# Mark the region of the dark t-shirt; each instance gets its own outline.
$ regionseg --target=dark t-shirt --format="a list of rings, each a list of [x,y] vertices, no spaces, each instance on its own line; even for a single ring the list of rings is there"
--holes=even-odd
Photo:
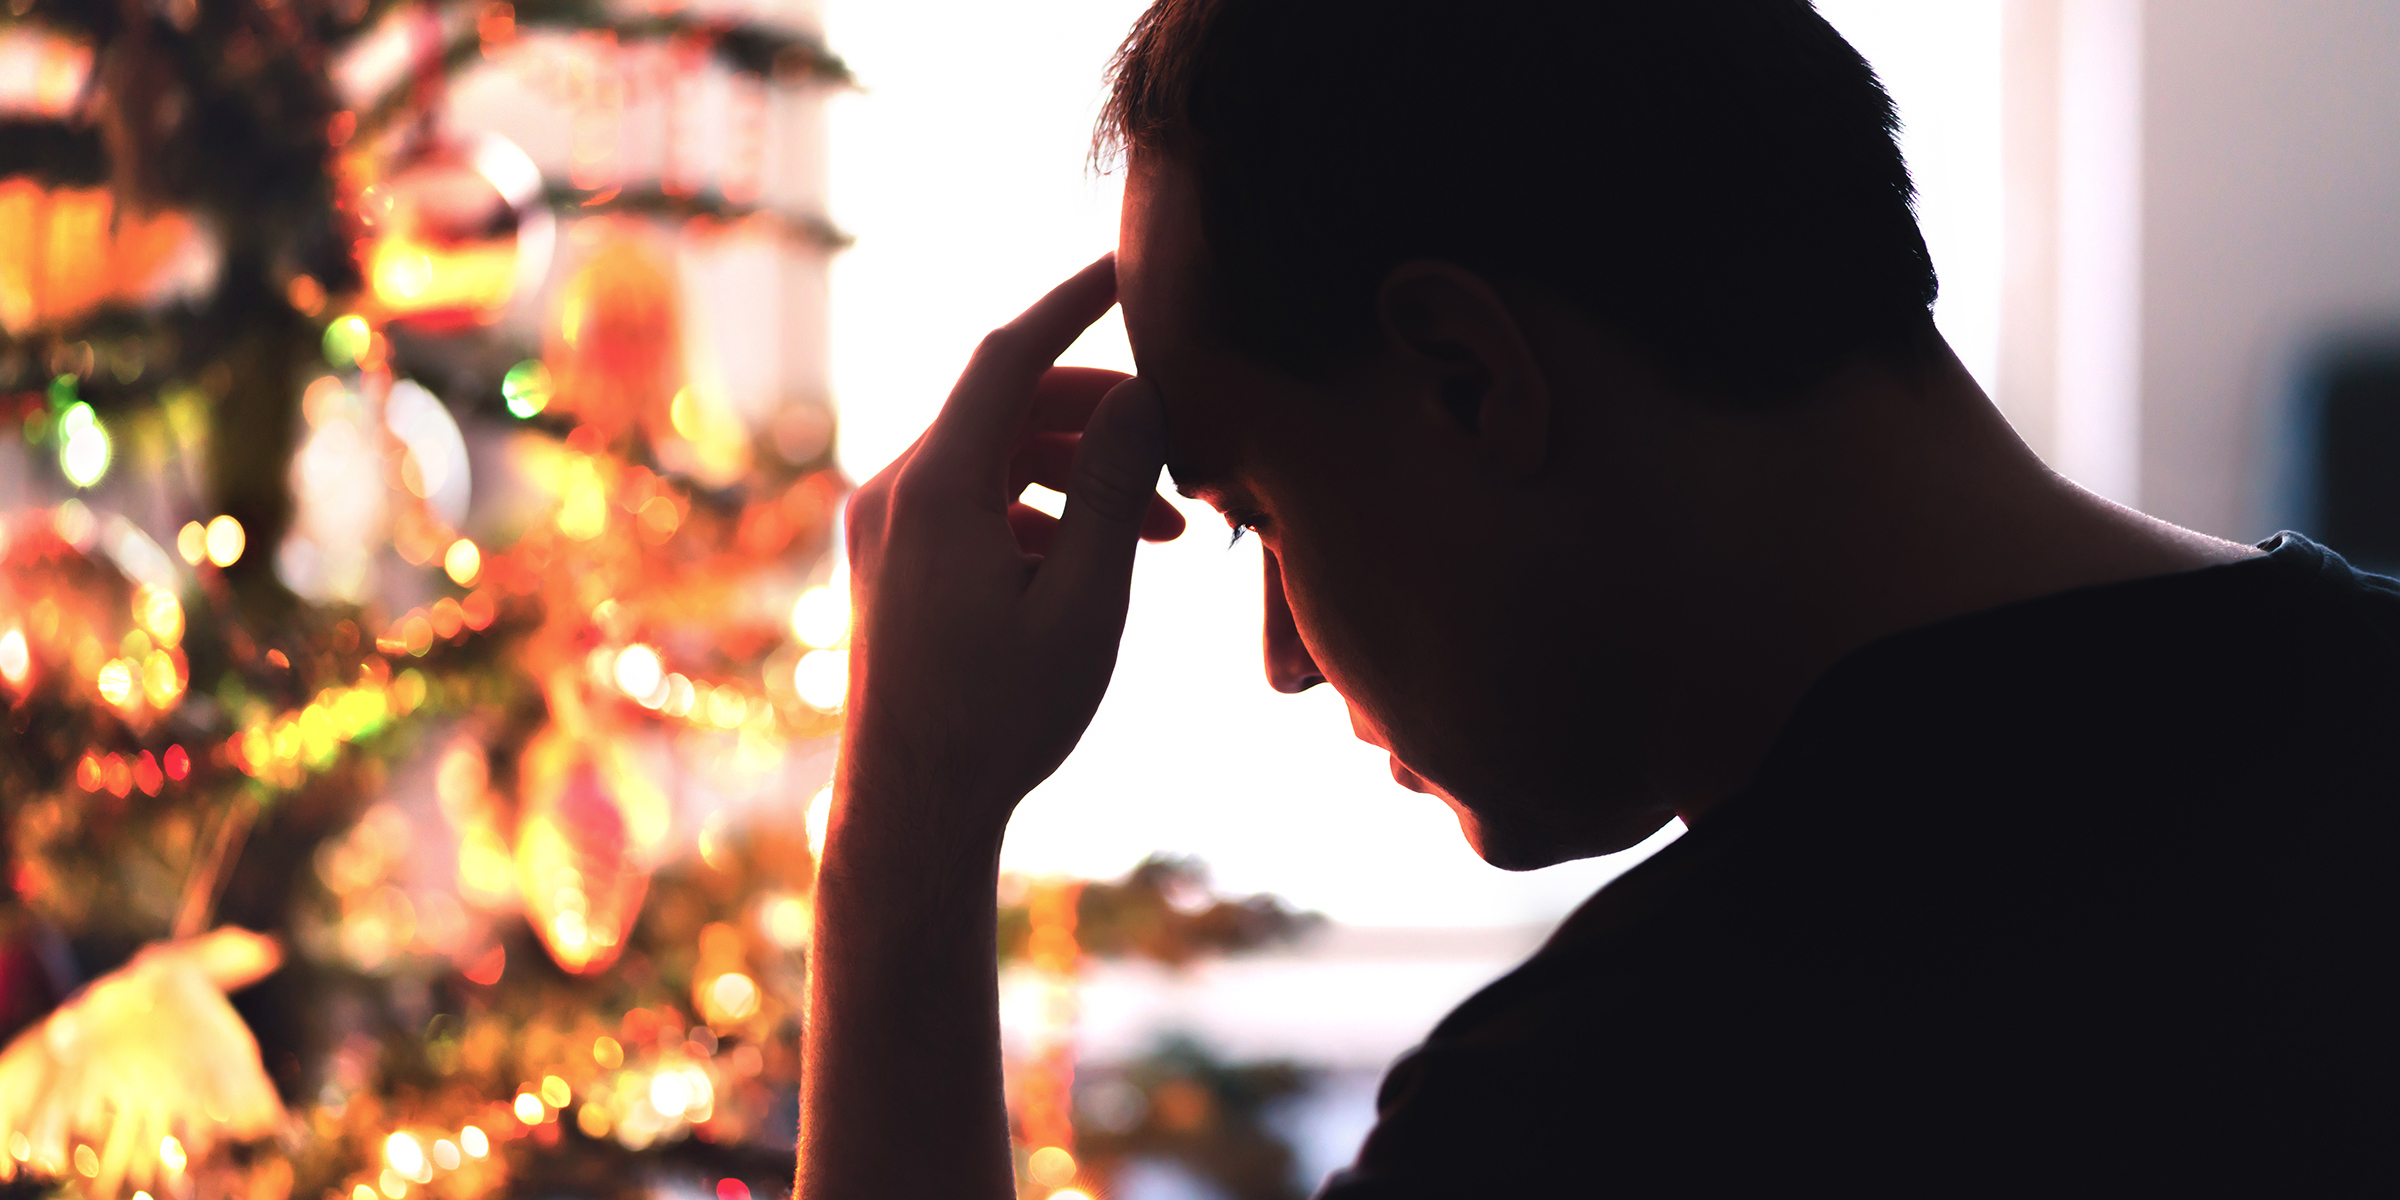
[[[1888,638],[1850,655],[1813,686],[1751,786],[1583,905],[1533,958],[1461,1006],[1390,1073],[1359,1161],[1327,1182],[1325,1200],[1693,1194],[2400,1194],[2400,583],[2360,573],[2315,543],[2286,533],[2249,561],[2023,602]]]

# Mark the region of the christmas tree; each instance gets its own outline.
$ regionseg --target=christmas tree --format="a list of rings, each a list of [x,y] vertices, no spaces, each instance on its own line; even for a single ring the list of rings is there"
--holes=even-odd
[[[801,14],[731,14],[579,2],[399,4],[383,0],[10,0],[0,37],[0,482],[0,804],[8,850],[0,980],[0,1173],[15,1191],[270,1200],[713,1192],[722,1200],[789,1189],[814,851],[843,691],[847,604],[833,533],[843,493],[821,374],[822,263],[844,240],[813,207],[812,106],[849,76]],[[1227,1069],[1186,1045],[1110,1077],[1097,1127],[1073,1077],[1073,977],[1086,955],[1137,954],[1173,962],[1286,937],[1303,922],[1274,902],[1208,896],[1194,866],[1157,860],[1115,885],[1016,880],[999,951],[1055,981],[1059,997],[1010,1075],[1027,1195],[1100,1190],[1125,1154],[1174,1154],[1240,1196],[1289,1194],[1288,1151],[1257,1123],[1258,1098],[1296,1086],[1288,1069]],[[721,283],[697,302],[750,308],[757,344],[708,346],[722,312],[694,315],[695,278]],[[467,110],[523,116],[529,145],[452,119]]]

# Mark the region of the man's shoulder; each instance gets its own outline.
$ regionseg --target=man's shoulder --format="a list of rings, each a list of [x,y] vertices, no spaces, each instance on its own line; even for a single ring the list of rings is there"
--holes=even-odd
[[[1892,1164],[1893,1138],[1911,1138],[1926,1154],[1997,1155],[2028,1167],[2127,1161],[2125,1147],[2208,1162],[2212,1138],[2252,1149],[2317,1146],[2324,1170],[2348,1170],[2342,1140],[2399,1113],[2381,1081],[2400,1061],[2385,1015],[2400,999],[2381,957],[2400,929],[2400,708],[2400,585],[2355,571],[2306,539],[2284,538],[2246,563],[2033,602],[1894,639],[1844,664],[1809,700],[1754,787],[1588,901],[1535,957],[1457,1010],[1388,1079],[1379,1129],[1333,1197],[1418,1195],[1393,1183],[1475,1163],[1533,1188],[1641,1180],[1663,1161],[1685,1170],[1730,1134],[1838,1169]],[[1478,1160],[1439,1149],[1459,1137],[1490,1149]],[[1721,1161],[1701,1173],[1738,1178],[1743,1165]],[[1572,1147],[1614,1147],[1613,1165]]]

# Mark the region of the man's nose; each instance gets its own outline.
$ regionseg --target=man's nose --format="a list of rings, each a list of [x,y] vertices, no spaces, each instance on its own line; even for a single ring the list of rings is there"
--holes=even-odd
[[[1271,686],[1280,693],[1293,694],[1325,682],[1324,677],[1300,638],[1284,588],[1278,560],[1272,552],[1262,552],[1265,591],[1263,639],[1266,673]]]

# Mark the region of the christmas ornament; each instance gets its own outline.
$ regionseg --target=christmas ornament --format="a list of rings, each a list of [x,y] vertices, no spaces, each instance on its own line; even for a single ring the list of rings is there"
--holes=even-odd
[[[645,852],[663,821],[664,801],[637,776],[568,735],[555,729],[535,738],[526,748],[521,773],[524,791],[514,860],[528,918],[555,961],[571,974],[597,973],[614,962],[638,912],[650,878]]]
[[[54,1178],[72,1169],[91,1179],[94,1195],[113,1196],[124,1183],[143,1190],[206,1157],[218,1142],[262,1138],[283,1127],[285,1111],[262,1067],[258,1044],[225,996],[276,970],[281,953],[273,939],[228,926],[198,937],[151,944],[124,966],[94,982],[0,1052],[0,1140],[11,1152],[0,1160],[0,1178],[13,1178],[18,1166]]]
[[[415,140],[359,198],[357,208],[368,235],[360,244],[360,264],[381,314],[391,322],[424,332],[454,332],[496,320],[519,291],[537,286],[547,269],[556,226],[543,200],[540,172],[520,148],[499,135],[486,133],[463,139],[432,135]]]
[[[679,305],[672,265],[638,236],[624,232],[609,238],[581,267],[560,294],[547,357],[554,383],[553,409],[570,412],[609,444],[638,425],[657,440],[672,433],[671,404],[682,378]]]

